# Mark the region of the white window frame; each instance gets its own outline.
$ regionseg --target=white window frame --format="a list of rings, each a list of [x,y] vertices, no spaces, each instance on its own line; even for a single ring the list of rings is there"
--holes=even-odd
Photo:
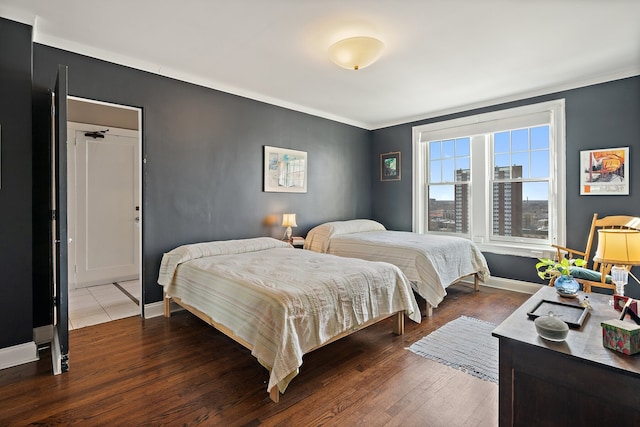
[[[427,183],[429,159],[428,146],[429,141],[467,137],[471,137],[471,176],[470,189],[471,193],[470,210],[469,235],[453,234],[457,236],[470,238],[483,252],[534,257],[550,257],[555,252],[550,244],[566,245],[566,143],[565,120],[565,99],[545,102],[413,127],[413,195],[412,199],[413,231],[421,234],[434,233],[427,230],[428,208],[428,192]],[[504,239],[492,237],[492,170],[487,170],[493,163],[492,155],[493,151],[492,133],[501,131],[548,124],[550,128],[549,147],[550,162],[549,169],[549,239],[542,242],[524,238],[514,238]]]

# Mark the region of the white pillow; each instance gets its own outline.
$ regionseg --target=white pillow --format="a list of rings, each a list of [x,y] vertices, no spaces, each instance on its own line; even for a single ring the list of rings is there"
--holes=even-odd
[[[328,249],[331,237],[339,235],[372,231],[384,231],[387,229],[380,223],[372,220],[364,219],[328,222],[315,227],[308,233],[305,239],[304,248],[317,252],[326,253]]]
[[[255,238],[238,240],[216,241],[184,245],[176,248],[164,254],[161,263],[159,274],[158,283],[163,286],[167,286],[172,281],[174,273],[178,265],[184,262],[195,259],[212,256],[235,254],[258,251],[275,248],[291,248],[288,242],[282,241],[268,237]]]

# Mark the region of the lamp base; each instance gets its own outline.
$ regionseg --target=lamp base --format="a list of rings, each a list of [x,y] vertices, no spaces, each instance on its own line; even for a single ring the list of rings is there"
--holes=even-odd
[[[287,228],[285,231],[285,233],[283,239],[284,240],[289,241],[287,242],[292,243],[292,229],[291,227],[287,227]]]

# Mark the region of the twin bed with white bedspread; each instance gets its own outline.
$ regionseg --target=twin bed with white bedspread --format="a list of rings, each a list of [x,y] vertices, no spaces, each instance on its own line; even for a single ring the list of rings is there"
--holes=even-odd
[[[381,224],[373,220],[358,219],[360,220],[340,221],[324,223],[310,230],[305,240],[304,248],[316,252],[375,261],[383,261],[391,263],[399,267],[411,282],[417,293],[425,299],[428,304],[428,312],[439,304],[447,294],[446,288],[466,276],[476,275],[476,288],[478,279],[484,282],[489,279],[489,271],[486,260],[481,252],[473,242],[461,237],[420,234],[400,231],[389,231]]]
[[[303,355],[323,345],[382,319],[397,314],[396,333],[402,333],[403,312],[416,322],[420,322],[420,312],[409,283],[401,271],[392,264],[351,259],[294,249],[288,243],[270,238],[251,239],[200,243],[178,247],[163,256],[158,281],[163,286],[165,295],[165,315],[169,315],[168,305],[170,298],[251,350],[252,355],[271,372],[267,389],[274,401],[278,401],[278,391],[283,392],[302,364]]]

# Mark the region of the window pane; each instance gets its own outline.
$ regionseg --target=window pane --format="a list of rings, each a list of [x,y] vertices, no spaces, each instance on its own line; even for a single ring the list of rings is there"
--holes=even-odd
[[[511,177],[511,170],[510,166],[506,165],[507,166],[496,166],[494,169],[494,178],[497,179],[510,179]]]
[[[510,150],[510,143],[509,132],[500,132],[494,134],[494,153],[508,153]]]
[[[529,148],[528,133],[528,129],[522,129],[520,130],[515,130],[511,132],[511,151],[527,151]]]
[[[461,138],[442,141],[433,141],[429,142],[429,158],[430,158],[428,175],[429,177],[427,184],[461,182],[468,182],[470,179],[470,137]]]
[[[429,218],[428,231],[451,231],[455,230],[455,217],[454,194],[454,185],[440,185],[438,186],[429,186],[428,210],[429,214]]]
[[[450,158],[454,157],[455,153],[455,141],[453,140],[445,140],[447,141],[442,141],[442,158]]]
[[[496,168],[501,167],[501,168],[510,166],[510,155],[508,154],[496,154],[494,157],[494,164]]]
[[[549,126],[547,125],[545,126],[536,127],[530,129],[531,133],[531,150],[540,149],[549,149]]]
[[[514,182],[510,183],[493,183],[493,235],[502,236],[548,239],[548,210],[549,206],[547,182],[535,182],[529,183]]]
[[[512,161],[512,178],[529,178],[529,152],[524,153],[516,153],[512,154],[511,163]]]
[[[429,186],[429,193],[428,210],[429,214],[428,231],[436,231],[458,233],[468,233],[469,203],[469,196],[468,185],[464,184],[448,185]]]
[[[429,155],[431,160],[435,159],[439,159],[441,156],[440,146],[441,147],[440,141],[434,141],[429,143]]]
[[[448,159],[442,160],[442,178],[443,182],[453,182],[454,180],[455,172],[454,174],[455,168],[454,158],[450,158],[452,159]]]
[[[453,201],[454,197],[454,185],[434,185],[428,187],[429,191],[429,200],[433,199],[440,202],[445,201]]]
[[[433,183],[437,183],[442,182],[441,177],[441,162],[438,160],[434,161],[430,161],[429,173],[429,181]]]
[[[457,158],[455,162],[456,167],[455,178],[455,182],[464,181],[470,181],[470,158],[465,157],[463,158]]]
[[[455,150],[456,156],[469,156],[470,154],[470,138],[468,137],[466,138],[461,138],[456,140],[455,143]]]
[[[527,237],[543,239],[549,238],[548,233],[549,203],[548,182],[531,182],[523,184],[523,237]]]
[[[531,178],[544,178],[549,177],[549,154],[548,150],[543,150],[539,151],[531,151]]]

